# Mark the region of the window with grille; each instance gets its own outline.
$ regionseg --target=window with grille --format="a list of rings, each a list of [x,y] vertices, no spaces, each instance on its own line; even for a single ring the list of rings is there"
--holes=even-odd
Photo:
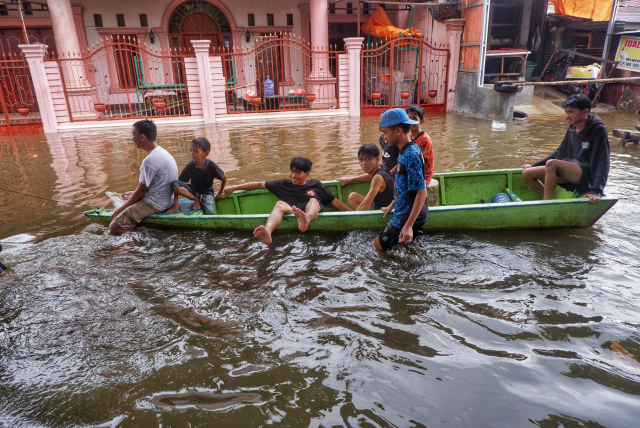
[[[137,87],[137,76],[140,76],[143,71],[143,67],[137,46],[138,41],[136,36],[113,35],[113,43],[119,43],[113,46],[114,64],[118,78],[118,83],[120,88],[128,89]]]

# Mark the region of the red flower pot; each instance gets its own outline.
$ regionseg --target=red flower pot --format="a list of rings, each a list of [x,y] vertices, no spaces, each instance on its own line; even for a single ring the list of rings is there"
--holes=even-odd
[[[106,105],[104,104],[94,104],[94,108],[96,112],[100,113],[104,113],[106,110]]]
[[[410,96],[410,92],[408,91],[402,91],[400,95],[401,95],[401,98],[405,100],[409,98]]]
[[[262,102],[262,101],[261,97],[255,97],[251,98],[251,103],[256,107],[258,107]]]
[[[437,95],[437,90],[429,90],[428,92],[428,96],[431,98],[435,98]]]
[[[377,101],[381,99],[381,95],[383,95],[379,92],[372,92],[371,94],[371,98],[373,101]]]
[[[30,109],[27,107],[20,107],[16,109],[18,113],[19,114],[23,116],[27,116],[30,113]]]
[[[161,100],[154,100],[153,103],[154,108],[159,111],[163,111],[164,110],[166,105],[165,101]]]
[[[313,103],[316,99],[316,95],[314,94],[310,94],[306,95],[306,100],[311,103]]]

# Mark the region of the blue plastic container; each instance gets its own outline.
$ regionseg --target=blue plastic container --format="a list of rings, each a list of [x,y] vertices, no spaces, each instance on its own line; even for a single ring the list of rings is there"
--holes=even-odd
[[[268,97],[270,96],[274,96],[274,86],[273,81],[269,78],[268,74],[267,76],[263,83],[264,95],[264,96]]]
[[[508,194],[504,193],[499,193],[495,195],[491,200],[492,203],[506,203],[511,202],[511,199]]]

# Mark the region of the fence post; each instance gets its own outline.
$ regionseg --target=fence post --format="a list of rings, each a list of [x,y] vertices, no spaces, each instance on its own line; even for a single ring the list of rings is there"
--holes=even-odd
[[[52,97],[48,82],[44,64],[44,57],[46,53],[47,45],[35,44],[33,45],[19,45],[28,64],[38,104],[43,126],[44,133],[52,133],[57,132],[58,126]]]
[[[364,38],[362,37],[344,38],[345,45],[349,59],[349,116],[360,116],[361,104],[361,55],[362,45]]]
[[[446,111],[453,111],[455,100],[455,91],[459,64],[461,36],[465,21],[465,19],[450,19],[445,20],[446,30],[446,37],[449,48],[450,55],[449,68],[447,72],[448,93],[446,95]]]
[[[209,59],[210,40],[191,40],[191,45],[192,43],[195,52],[202,105],[203,116],[205,124],[215,123],[215,109],[211,79],[211,73]]]

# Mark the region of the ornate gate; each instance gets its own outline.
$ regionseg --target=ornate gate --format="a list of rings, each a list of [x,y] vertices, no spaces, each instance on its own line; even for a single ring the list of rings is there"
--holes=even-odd
[[[115,119],[125,119],[155,116],[184,116],[190,114],[187,83],[185,75],[184,57],[178,49],[164,50],[149,50],[134,37],[124,36],[109,37],[106,42],[101,41],[93,52],[85,56],[72,53],[67,55],[63,54],[53,60],[58,62],[65,97],[72,121]]]
[[[376,44],[366,44],[361,54],[362,72],[362,115],[376,115],[389,108],[398,107],[407,107],[414,104],[420,105],[427,111],[433,111],[442,112],[446,111],[446,105],[448,86],[447,78],[450,55],[449,49],[445,48],[432,46],[420,38],[394,38],[387,42]]]
[[[18,132],[36,132],[42,130],[42,126],[30,71],[27,61],[20,55],[10,55],[0,57],[0,108],[0,134],[10,134]]]

